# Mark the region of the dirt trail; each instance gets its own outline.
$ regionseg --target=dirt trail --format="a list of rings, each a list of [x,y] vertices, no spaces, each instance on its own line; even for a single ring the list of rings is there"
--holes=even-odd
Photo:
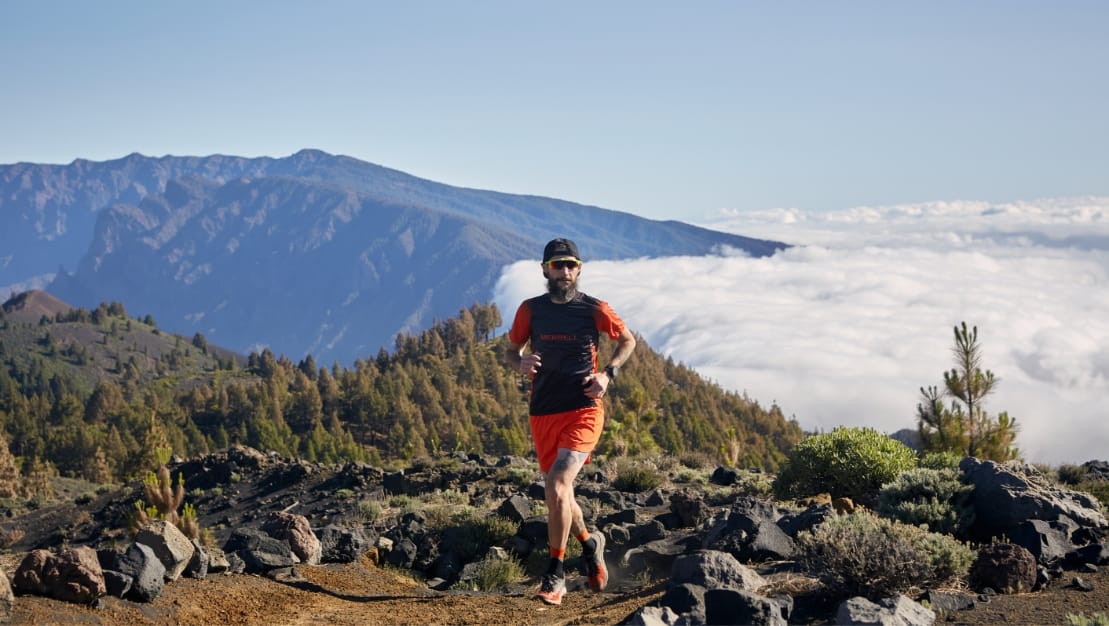
[[[389,625],[483,625],[568,626],[618,624],[634,611],[661,598],[665,583],[628,581],[598,595],[580,588],[581,579],[567,579],[572,589],[560,607],[550,607],[532,598],[536,585],[519,584],[502,593],[435,592],[419,582],[388,569],[380,569],[365,559],[353,564],[296,567],[294,577],[277,580],[253,575],[214,575],[202,580],[183,578],[167,584],[162,594],[152,603],[144,604],[104,597],[99,608],[85,607],[37,596],[17,596],[12,617],[14,624],[69,624],[121,626],[237,624],[242,626]],[[1094,573],[1070,572],[1043,592],[998,596],[936,623],[979,625],[1065,624],[1067,614],[1109,613],[1109,566]],[[803,610],[800,603],[791,624],[831,624],[834,606],[815,612]],[[1093,583],[1095,591],[1082,591],[1069,583],[1076,574]]]
[[[660,585],[624,592],[594,594],[583,590],[570,592],[561,607],[549,607],[533,599],[531,586],[519,585],[505,593],[437,592],[427,589],[422,583],[364,562],[343,565],[297,566],[294,579],[275,580],[253,575],[214,575],[202,580],[183,578],[170,583],[153,603],[145,604],[105,597],[100,608],[95,609],[35,596],[17,596],[12,623],[45,624],[94,624],[130,626],[164,624],[207,626],[214,623],[237,624],[247,626],[280,626],[392,624],[401,625],[454,624],[556,625],[617,624],[638,608],[658,598],[663,591]]]

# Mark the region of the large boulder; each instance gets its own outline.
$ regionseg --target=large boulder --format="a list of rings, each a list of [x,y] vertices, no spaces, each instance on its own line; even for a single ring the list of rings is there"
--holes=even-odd
[[[652,606],[644,606],[626,618],[622,623],[628,626],[676,626],[679,622],[679,615],[667,606],[658,607]]]
[[[1086,461],[1082,466],[1086,473],[1088,480],[1094,480],[1109,481],[1109,462],[1098,460]]]
[[[669,584],[667,590],[659,600],[658,605],[671,609],[677,614],[686,618],[692,623],[705,623],[705,613],[704,598],[706,590],[703,586],[690,583],[682,583],[677,585]]]
[[[903,595],[899,595],[874,602],[862,597],[851,598],[841,603],[837,612],[835,623],[843,625],[932,626],[936,620],[936,613]]]
[[[682,527],[696,527],[710,515],[710,508],[704,500],[703,494],[691,491],[679,491],[672,494],[669,499],[671,512],[677,515]]]
[[[796,553],[796,546],[793,540],[777,523],[781,516],[773,504],[753,497],[744,497],[737,500],[730,509],[719,514],[714,520],[704,539],[703,548],[728,552],[743,562],[791,559]]]
[[[56,555],[44,550],[36,550],[28,554],[19,565],[13,578],[13,586],[17,590],[80,604],[87,604],[107,593],[103,572],[98,560],[96,551],[91,548],[83,546],[64,550]]]
[[[1028,520],[1017,526],[1010,534],[1011,542],[1028,550],[1040,564],[1049,565],[1065,558],[1067,554],[1077,549],[1070,537],[1080,528],[1075,522],[1066,516],[1060,516],[1054,521],[1035,519]]]
[[[724,588],[751,591],[756,591],[767,583],[758,573],[742,564],[732,555],[726,552],[707,550],[700,550],[693,553],[680,556],[674,561],[668,585],[671,587],[686,583],[698,585],[707,589]]]
[[[157,598],[164,588],[166,567],[149,546],[139,543],[134,543],[119,557],[116,570],[132,578],[132,585],[125,596],[129,599],[141,602],[151,602]]]
[[[39,549],[30,552],[22,559],[14,574],[11,583],[15,590],[25,593],[37,595],[48,595],[48,587],[46,581],[48,568],[54,556],[47,550]]]
[[[649,576],[666,576],[671,572],[674,562],[680,555],[694,552],[700,548],[700,537],[691,533],[674,533],[669,536],[628,550],[624,553],[619,562],[619,566],[625,575],[632,576],[643,573]],[[611,534],[606,529],[606,535]]]
[[[183,573],[190,577],[198,579],[205,579],[208,573],[211,565],[211,558],[206,550],[196,539],[191,540],[194,550],[193,554],[186,566]]]
[[[292,551],[303,563],[314,565],[321,563],[322,551],[321,542],[312,530],[308,520],[305,516],[290,513],[283,511],[274,511],[262,525],[262,530],[274,538],[288,542]]]
[[[783,614],[783,606],[778,601],[747,591],[732,589],[710,589],[705,592],[704,600],[705,606],[705,619],[707,624],[746,624],[762,626],[787,626],[787,621]]]
[[[234,531],[223,547],[224,552],[230,557],[233,553],[243,562],[246,572],[262,574],[277,568],[289,567],[295,564],[296,560],[288,543],[274,538],[259,530],[248,528],[239,528]]]
[[[373,543],[362,528],[346,528],[331,524],[320,529],[316,532],[321,544],[321,562],[350,563],[355,561],[370,549]]]
[[[796,539],[800,532],[807,531],[824,522],[836,512],[829,498],[829,502],[819,503],[810,503],[804,510],[785,514],[777,522],[778,526],[790,537]]]
[[[528,498],[520,494],[514,494],[503,501],[497,510],[498,514],[516,523],[520,523],[532,516],[532,501]]]
[[[960,462],[959,468],[975,488],[970,499],[977,515],[973,533],[981,539],[1009,535],[1027,520],[1044,520],[1053,521],[1064,515],[1084,527],[1100,529],[1109,528],[1109,521],[1101,511],[1099,502],[1091,495],[1054,486],[1033,466],[1015,462],[1001,463],[968,457]]]
[[[765,585],[766,581],[753,570],[741,564],[730,554],[717,551],[698,551],[678,557],[674,562],[666,592],[659,600],[660,605],[671,609],[681,619],[676,623],[687,624],[750,624],[785,625],[792,606],[792,601],[787,602],[762,596],[753,592]]]
[[[405,538],[394,544],[393,549],[389,551],[386,557],[387,562],[395,566],[402,568],[411,568],[416,558],[418,549],[414,542],[407,538]]]
[[[194,554],[195,548],[191,540],[174,525],[163,520],[158,520],[145,525],[136,536],[136,542],[149,546],[165,567],[166,571],[165,576],[167,581],[177,580],[188,565]]]
[[[1013,544],[997,543],[985,546],[980,550],[968,576],[972,587],[980,590],[987,587],[1002,593],[1030,592],[1037,581],[1038,569],[1036,559],[1026,548]]]

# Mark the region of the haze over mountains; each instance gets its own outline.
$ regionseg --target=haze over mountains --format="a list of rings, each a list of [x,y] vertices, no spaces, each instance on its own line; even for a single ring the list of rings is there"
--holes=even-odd
[[[151,158],[135,154],[110,162],[75,161],[67,165],[14,164],[0,167],[0,288],[6,292],[39,286],[72,305],[94,307],[104,301],[119,301],[137,315],[151,314],[162,328],[184,334],[199,332],[219,344],[246,352],[264,346],[297,358],[310,353],[321,363],[346,362],[392,348],[396,333],[419,331],[471,304],[491,300],[493,285],[505,264],[538,257],[544,241],[558,235],[576,239],[588,260],[711,254],[727,248],[762,258],[786,245],[673,222],[663,222],[561,200],[452,187],[351,158],[306,150],[281,159],[220,156]]]

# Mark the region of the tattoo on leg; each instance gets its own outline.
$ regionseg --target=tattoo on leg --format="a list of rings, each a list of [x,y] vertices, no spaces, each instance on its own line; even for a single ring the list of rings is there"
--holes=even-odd
[[[556,459],[556,460],[552,467],[552,473],[561,473],[566,471],[569,469],[571,460],[569,456],[560,454]]]
[[[588,453],[570,450],[564,448],[560,448],[554,464],[551,469],[551,473],[558,473],[581,467],[588,456]]]

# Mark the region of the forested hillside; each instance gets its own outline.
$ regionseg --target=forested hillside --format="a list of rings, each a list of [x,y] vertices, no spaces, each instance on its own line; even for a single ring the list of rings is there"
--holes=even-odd
[[[133,320],[119,303],[105,304],[92,311],[55,305],[44,312],[12,299],[0,315],[0,430],[6,445],[0,449],[0,473],[16,471],[29,486],[54,473],[106,483],[132,478],[150,469],[157,449],[169,445],[178,455],[191,456],[239,443],[313,461],[361,460],[379,463],[456,450],[486,454],[528,455],[531,447],[527,424],[527,381],[502,365],[505,337],[495,335],[503,320],[495,305],[475,305],[417,335],[398,335],[395,349],[356,361],[352,368],[317,364],[310,355],[297,363],[266,350],[243,358],[211,345],[200,334],[187,338],[158,331],[153,319]],[[641,338],[639,347],[606,400],[609,418],[598,454],[699,453],[736,466],[775,469],[801,436],[801,428],[778,411],[709,383],[687,367],[658,355]]]

